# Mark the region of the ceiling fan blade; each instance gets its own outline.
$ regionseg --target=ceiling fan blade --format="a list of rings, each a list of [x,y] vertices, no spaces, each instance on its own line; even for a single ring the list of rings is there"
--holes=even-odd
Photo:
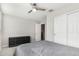
[[[48,12],[50,12],[55,11],[53,9],[49,9]]]
[[[35,3],[30,3],[31,6],[37,6],[37,4]]]
[[[27,12],[30,13],[33,11],[31,10],[29,11]]]
[[[36,10],[46,11],[45,10],[47,9],[36,7],[35,6]]]
[[[46,9],[39,8],[38,10],[45,11]]]

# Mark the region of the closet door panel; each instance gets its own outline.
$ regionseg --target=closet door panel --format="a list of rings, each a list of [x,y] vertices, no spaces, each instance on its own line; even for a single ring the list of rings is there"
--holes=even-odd
[[[77,33],[79,33],[79,12],[76,17],[77,21]]]
[[[75,47],[79,47],[79,33],[78,35],[79,29],[79,12],[76,13],[68,15],[68,45]]]
[[[77,39],[78,45],[77,45],[79,48],[79,11],[76,16],[77,22]]]
[[[55,35],[54,36],[54,40],[56,43],[65,44],[66,44],[66,15],[62,15],[54,17],[54,31]]]
[[[1,27],[1,23],[2,17],[1,19],[2,15],[0,11],[0,52],[1,50],[1,42],[2,38]]]
[[[69,34],[69,43],[68,41],[69,45],[69,46],[76,47],[78,47],[79,49],[79,38],[78,40],[79,36],[78,34]]]
[[[54,32],[57,33],[66,33],[66,15],[62,15],[60,16],[54,17]]]
[[[66,34],[64,33],[56,33],[55,40],[56,43],[65,44],[66,44]]]
[[[76,26],[76,18],[74,14],[70,15],[68,17],[68,33],[76,33],[76,29],[77,31]]]
[[[75,32],[75,34],[73,33],[69,33],[68,36],[69,36],[68,39],[68,44],[71,46],[75,46],[76,44],[74,43],[78,40],[76,38],[77,36]]]

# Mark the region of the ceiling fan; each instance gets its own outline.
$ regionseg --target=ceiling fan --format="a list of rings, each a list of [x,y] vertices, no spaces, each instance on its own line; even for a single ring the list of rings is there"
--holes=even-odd
[[[46,11],[46,9],[38,7],[39,6],[35,3],[30,3],[31,7],[32,5],[32,10],[29,10],[28,13],[39,11]],[[49,10],[49,12],[53,11],[54,10]]]

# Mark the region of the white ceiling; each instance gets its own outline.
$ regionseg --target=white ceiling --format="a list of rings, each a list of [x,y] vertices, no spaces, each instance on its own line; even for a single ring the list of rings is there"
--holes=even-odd
[[[45,17],[48,13],[48,11],[40,11],[29,13],[27,12],[32,9],[31,5],[28,3],[2,3],[1,7],[2,5],[2,10],[4,14],[6,14],[19,17],[27,19],[30,19],[39,20]],[[68,6],[72,4],[64,3],[37,3],[39,7],[47,9],[47,10],[51,9],[55,10],[53,11],[59,10]]]

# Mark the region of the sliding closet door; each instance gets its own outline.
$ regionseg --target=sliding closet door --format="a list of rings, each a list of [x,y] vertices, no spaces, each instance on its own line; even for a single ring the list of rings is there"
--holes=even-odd
[[[1,37],[2,39],[1,27],[1,16],[2,16],[0,11],[0,51],[1,49],[1,39],[2,41]]]
[[[66,30],[67,32],[66,28],[67,30],[66,25],[67,25],[66,22],[66,15],[64,15],[66,14],[54,17],[54,40],[56,43],[65,44],[66,44],[67,34],[67,33]]]
[[[79,12],[76,13],[68,15],[68,45],[76,47],[79,47]]]

